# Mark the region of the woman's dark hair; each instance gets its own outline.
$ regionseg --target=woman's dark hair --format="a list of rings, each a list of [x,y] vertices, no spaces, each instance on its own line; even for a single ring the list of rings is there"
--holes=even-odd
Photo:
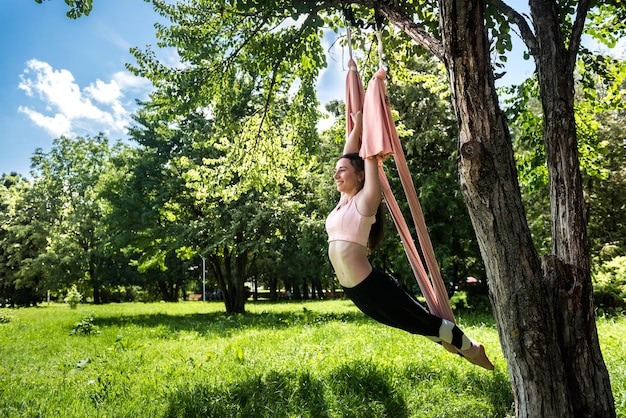
[[[378,246],[383,239],[383,226],[384,218],[383,211],[384,209],[382,199],[375,215],[375,223],[372,225],[368,239],[368,248],[371,252]],[[365,165],[363,160],[358,153],[348,153],[341,156],[340,158],[345,158],[349,160],[351,164],[355,169],[357,173],[365,171]]]

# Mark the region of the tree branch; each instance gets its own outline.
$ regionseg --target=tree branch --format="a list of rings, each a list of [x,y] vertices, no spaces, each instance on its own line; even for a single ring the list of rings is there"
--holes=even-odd
[[[535,36],[523,15],[519,13],[501,0],[490,0],[493,5],[504,15],[518,26],[522,39],[529,50],[530,55],[536,55],[537,51],[537,41]]]
[[[440,60],[443,61],[444,57],[444,48],[442,42],[430,33],[414,23],[412,19],[404,13],[392,3],[384,3],[379,5],[379,12],[387,19],[405,33],[413,40],[428,50]]]
[[[581,41],[582,35],[590,5],[590,0],[581,0],[579,3],[575,20],[573,24],[571,37],[568,52],[568,65],[571,71],[573,71]]]
[[[354,4],[376,9],[379,13],[405,33],[414,41],[425,48],[433,54],[441,61],[444,57],[444,49],[441,40],[437,38],[414,22],[411,17],[404,13],[397,5],[397,1],[388,1],[362,0],[358,1],[349,2],[349,4]],[[327,8],[335,2],[325,2]]]

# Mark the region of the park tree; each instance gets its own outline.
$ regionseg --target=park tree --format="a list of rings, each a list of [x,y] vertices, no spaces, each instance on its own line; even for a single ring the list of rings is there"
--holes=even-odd
[[[323,218],[314,215],[310,220],[311,214],[318,214],[322,211],[306,200],[318,186],[318,184],[307,184],[302,175],[314,178],[319,183],[321,177],[312,163],[302,166],[299,171],[290,177],[293,185],[285,199],[277,200],[276,214],[280,214],[280,218],[274,227],[273,232],[269,237],[261,237],[264,243],[264,251],[261,253],[251,271],[255,284],[265,285],[270,291],[270,299],[275,300],[279,298],[278,291],[281,287],[292,293],[293,297],[297,299],[306,298],[310,290],[315,297],[322,297],[322,282],[324,278],[330,276],[330,271],[319,264],[320,255],[319,250],[324,246],[319,242],[323,226]]]
[[[44,285],[46,268],[37,257],[42,253],[46,251],[47,239],[45,224],[45,208],[41,203],[41,197],[28,180],[16,173],[3,175],[0,187],[0,299],[6,303],[19,306],[27,306],[34,305],[44,299],[47,290]]]
[[[489,286],[504,353],[507,360],[515,397],[517,416],[614,416],[614,409],[609,378],[602,359],[594,322],[585,211],[579,165],[574,105],[574,72],[585,22],[590,11],[588,2],[530,2],[530,19],[501,2],[494,2],[485,8],[481,2],[443,2],[439,3],[440,40],[417,30],[415,37],[429,40],[421,43],[440,58],[447,67],[454,105],[460,129],[459,145],[461,156],[458,166],[461,186],[474,226],[489,279]],[[545,145],[551,212],[551,253],[540,259],[532,240],[521,201],[507,121],[499,107],[491,64],[488,33],[484,23],[490,25],[495,21],[494,29],[517,25],[525,43],[536,64],[539,95],[543,117],[543,141]],[[607,11],[618,22],[623,21],[623,10],[604,3],[596,12]],[[507,39],[495,34],[495,49]],[[391,20],[403,27],[411,24],[393,18],[389,13]]]
[[[615,79],[612,83],[605,83],[602,78],[583,68],[579,68],[579,77],[588,80],[576,86],[575,114],[577,129],[579,156],[587,214],[591,257],[595,257],[607,246],[616,245],[623,253],[624,239],[622,226],[626,215],[623,211],[624,179],[623,162],[626,150],[621,132],[625,124],[623,99],[626,87],[626,71],[622,62],[605,56],[604,68],[605,76]],[[545,148],[543,144],[543,117],[538,99],[537,77],[532,77],[518,85],[502,89],[506,97],[504,106],[510,120],[522,193],[536,244],[538,248],[546,251],[550,248],[549,195],[545,192],[548,181],[548,173],[545,161]]]
[[[616,254],[623,254],[626,244],[624,223],[626,219],[625,207],[626,185],[623,162],[626,157],[622,132],[625,125],[623,96],[626,85],[624,69],[610,72],[618,79],[611,85],[595,84],[599,77],[594,77],[589,81],[593,88],[577,86],[575,108],[579,151],[591,257],[594,261],[592,271]],[[519,85],[505,89],[505,107],[510,119],[513,136],[522,195],[537,248],[546,251],[550,248],[550,212],[549,197],[547,193],[548,175],[542,138],[542,115],[537,96],[537,81],[534,77]]]
[[[392,24],[385,28],[385,39],[391,43],[392,35],[402,34],[414,44],[407,51],[408,55],[429,52],[445,66],[458,128],[458,173],[461,190],[474,228],[489,281],[489,291],[512,384],[518,417],[555,416],[583,416],[610,417],[615,415],[609,377],[602,358],[596,330],[591,290],[589,249],[575,115],[575,72],[580,61],[586,69],[603,75],[602,61],[581,46],[583,33],[610,46],[624,33],[625,10],[619,1],[529,1],[530,11],[515,10],[503,1],[364,1],[349,1],[357,18],[373,21],[373,9]],[[310,120],[315,102],[312,82],[326,62],[320,42],[325,24],[335,28],[342,25],[341,12],[347,2],[325,1],[275,2],[253,1],[236,2],[191,0],[174,5],[153,1],[157,11],[173,23],[157,27],[163,45],[177,48],[183,65],[171,69],[159,62],[151,51],[136,51],[136,72],[150,78],[159,89],[153,100],[167,104],[178,113],[219,103],[222,108],[233,104],[232,81],[244,74],[256,74],[256,92],[265,99],[265,110],[275,106],[276,89],[289,84],[297,91],[293,104],[304,121]],[[518,32],[536,69],[549,190],[551,237],[549,251],[541,257],[533,242],[521,196],[509,124],[499,102],[494,76],[498,58],[511,47],[511,28]],[[391,68],[401,68],[402,63],[390,60]]]
[[[619,274],[609,275],[602,273],[618,262],[626,247],[625,230],[626,185],[623,163],[626,151],[622,134],[625,124],[623,103],[614,103],[615,99],[622,95],[626,85],[623,81],[610,86],[594,85],[593,91],[579,86],[577,90],[576,113],[583,187],[585,195],[586,213],[592,265],[593,288],[595,307],[599,312],[610,313],[623,308],[626,304],[622,287],[623,280]],[[532,106],[520,105],[524,102],[536,102],[532,93],[536,88],[536,79],[532,79],[509,90],[511,106],[506,110],[511,112],[513,133],[516,138],[516,158],[518,162],[520,182],[534,240],[538,248],[545,249],[550,247],[549,197],[545,190],[548,180],[546,166],[542,164],[545,154],[541,139],[541,114],[536,104]]]
[[[43,265],[46,277],[46,284],[49,290],[62,290],[74,285],[92,292],[94,303],[101,303],[101,290],[110,285],[111,278],[104,274],[108,259],[104,254],[104,245],[106,241],[106,226],[103,221],[106,210],[106,202],[99,196],[102,179],[110,166],[110,156],[114,152],[110,146],[107,138],[101,134],[94,137],[78,137],[73,139],[63,136],[54,140],[50,151],[36,150],[32,158],[33,190],[39,198],[36,205],[41,215],[40,220],[45,226],[46,248],[37,255],[35,266]]]
[[[186,262],[203,257],[207,263],[207,277],[221,289],[227,313],[245,312],[245,302],[249,295],[246,282],[274,272],[263,269],[269,258],[275,257],[285,239],[293,234],[291,226],[301,215],[299,197],[304,194],[299,179],[303,174],[303,157],[294,145],[298,140],[296,132],[306,129],[289,100],[284,100],[270,112],[259,112],[263,107],[253,89],[258,78],[252,74],[248,80],[231,79],[225,92],[237,99],[225,105],[205,103],[201,106],[183,105],[184,111],[172,104],[169,94],[161,90],[156,92],[152,101],[138,113],[130,130],[131,137],[138,145],[127,158],[118,160],[118,169],[108,186],[107,197],[113,208],[111,216],[115,225],[117,245],[133,258],[135,264],[144,272],[153,271],[163,278],[172,267],[165,263],[168,259]]]
[[[184,254],[188,252],[185,248],[192,244],[186,238],[184,222],[189,218],[185,211],[193,212],[201,208],[185,204],[190,199],[183,180],[178,174],[179,161],[187,158],[185,153],[190,151],[167,124],[154,119],[147,110],[142,110],[135,117],[135,123],[130,129],[130,137],[136,144],[116,154],[112,161],[114,168],[104,180],[101,196],[106,200],[110,209],[106,217],[110,238],[108,245],[110,253],[126,260],[138,275],[136,284],[146,289],[150,299],[158,299],[169,302],[177,302],[183,295],[183,291],[191,278],[187,270],[193,263]]]

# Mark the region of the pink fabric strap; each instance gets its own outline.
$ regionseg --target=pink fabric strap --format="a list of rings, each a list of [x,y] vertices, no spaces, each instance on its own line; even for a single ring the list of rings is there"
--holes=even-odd
[[[404,153],[393,120],[384,82],[386,75],[384,69],[380,69],[369,82],[362,107],[358,108],[358,103],[347,103],[348,112],[354,112],[363,109],[363,129],[360,155],[364,158],[376,157],[383,158],[393,155],[416,229],[418,238],[430,277],[423,264],[409,230],[390,187],[385,172],[379,164],[379,175],[386,203],[402,240],[408,258],[419,286],[430,310],[435,315],[454,322],[455,318],[449,303],[447,294],[426,226],[422,210],[410,174]],[[351,94],[350,89],[356,84],[352,82],[347,85],[347,96]],[[355,74],[349,74],[353,81]],[[346,116],[350,120],[350,113]]]
[[[400,175],[415,225],[418,237],[430,276],[426,272],[405,219],[402,214],[394,196],[383,168],[379,165],[379,176],[386,204],[398,231],[417,282],[431,312],[440,317],[455,322],[455,318],[449,303],[447,293],[427,230],[420,204],[416,195],[405,160],[403,164],[399,162],[396,153],[394,159],[398,168],[398,172],[405,172]],[[410,187],[405,181],[404,176],[408,176]]]

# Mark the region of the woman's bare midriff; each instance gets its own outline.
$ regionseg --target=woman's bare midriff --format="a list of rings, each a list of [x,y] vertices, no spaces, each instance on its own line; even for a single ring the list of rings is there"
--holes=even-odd
[[[366,247],[356,243],[345,241],[330,241],[328,251],[330,260],[339,281],[342,286],[348,288],[354,287],[364,280],[372,272],[372,267],[367,257],[368,251]]]

